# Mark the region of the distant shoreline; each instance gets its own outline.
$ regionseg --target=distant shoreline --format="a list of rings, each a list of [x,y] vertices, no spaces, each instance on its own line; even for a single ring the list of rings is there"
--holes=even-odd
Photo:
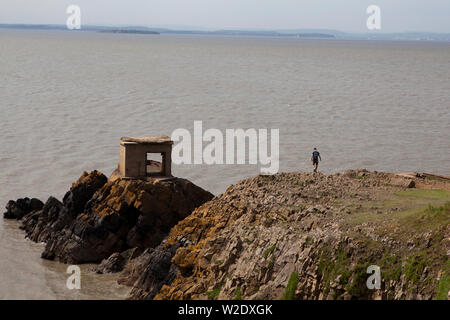
[[[370,33],[361,33],[343,32],[338,30],[320,29],[275,30],[212,30],[208,31],[198,30],[182,30],[136,26],[126,26],[122,27],[114,26],[107,26],[87,25],[76,31],[92,31],[108,33],[139,34],[152,34],[150,35],[163,34],[192,35],[208,35],[239,36],[246,37],[250,36],[259,37],[272,37],[308,39],[330,39],[353,40],[399,40],[422,41],[439,41],[450,42],[450,33],[413,32],[383,33],[374,32]],[[55,30],[68,31],[66,25],[36,24],[0,24],[0,29],[42,30]]]
[[[102,30],[97,32],[108,33],[117,33],[134,34],[148,34],[157,35],[161,34],[159,32],[151,31],[133,30],[124,30],[119,29],[115,30]]]

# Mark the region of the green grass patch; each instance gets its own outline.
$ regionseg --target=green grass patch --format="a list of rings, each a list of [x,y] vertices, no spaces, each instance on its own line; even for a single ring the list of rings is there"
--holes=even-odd
[[[313,242],[312,238],[309,236],[307,236],[305,240],[305,245],[308,246]]]
[[[423,273],[425,266],[430,265],[426,253],[422,252],[415,255],[409,257],[407,260],[403,271],[405,275],[407,281],[409,281],[409,286],[412,286],[418,283]]]
[[[397,196],[402,197],[412,198],[429,199],[431,200],[436,199],[449,199],[450,201],[450,191],[446,190],[438,189],[407,189],[409,190],[400,191],[394,194]]]
[[[411,230],[411,228],[421,231],[439,226],[449,220],[449,215],[450,191],[437,189],[407,189],[409,190],[400,191],[389,197],[383,200],[367,202],[362,204],[362,206],[357,212],[346,217],[346,224],[350,227],[367,222],[371,222],[378,223],[378,221],[388,224],[400,226],[402,229]]]
[[[386,282],[391,280],[398,281],[399,281],[402,273],[402,263],[401,259],[397,256],[396,255],[392,255],[388,252],[386,252],[381,260],[380,264],[382,272],[382,277]]]
[[[450,260],[448,260],[446,264],[444,269],[444,273],[441,276],[438,287],[438,290],[435,297],[436,300],[446,300],[448,295],[448,293],[450,290]]]
[[[438,177],[432,176],[427,176],[426,179],[436,181],[444,182],[448,183],[449,181],[450,180]]]
[[[216,300],[218,297],[220,293],[222,286],[222,284],[210,291],[206,292],[208,299],[212,300]]]
[[[278,246],[274,245],[272,246],[265,251],[263,255],[265,260],[266,259],[267,259],[269,255],[273,253],[277,248],[277,247]]]
[[[287,285],[285,289],[285,293],[282,299],[283,300],[293,300],[295,297],[295,293],[298,283],[298,272],[293,272],[290,277]]]
[[[321,274],[322,278],[322,282],[324,285],[324,293],[327,294],[330,289],[330,282],[337,278],[338,275],[341,275],[340,280],[340,284],[347,284],[351,274],[349,267],[351,262],[345,250],[339,247],[335,255],[336,257],[333,261],[330,257],[331,253],[328,248],[324,248],[320,253],[318,269],[319,274]]]
[[[351,283],[345,286],[346,291],[353,296],[356,296],[362,298],[368,298],[368,294],[369,294],[366,282],[367,278],[368,278],[367,269],[371,263],[367,262],[366,263],[357,265],[353,268],[352,273],[352,278]]]
[[[268,264],[267,268],[269,269],[267,270],[272,270],[274,266],[274,260],[272,259]]]
[[[240,286],[239,288],[238,286],[235,290],[235,295],[233,299],[234,300],[242,300],[242,295]]]
[[[399,222],[406,228],[410,230],[425,231],[429,231],[433,230],[437,228],[444,227],[450,223],[450,201],[440,206],[432,206],[430,203],[425,210],[415,210],[410,212],[410,214],[406,214],[402,217],[401,217]]]

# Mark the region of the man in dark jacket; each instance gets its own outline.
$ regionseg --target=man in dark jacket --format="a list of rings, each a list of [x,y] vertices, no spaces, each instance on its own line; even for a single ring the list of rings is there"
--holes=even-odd
[[[316,147],[315,149],[314,147],[314,151],[312,153],[311,161],[312,161],[314,169],[314,172],[317,172],[319,161],[320,160],[321,162],[321,157],[319,152]]]

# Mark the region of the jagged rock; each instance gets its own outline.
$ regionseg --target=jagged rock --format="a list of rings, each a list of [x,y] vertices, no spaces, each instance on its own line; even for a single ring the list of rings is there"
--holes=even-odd
[[[11,200],[7,202],[6,209],[7,211],[3,214],[4,218],[9,219],[16,219],[18,220],[30,212],[42,209],[44,204],[38,199],[34,198],[30,199],[26,197],[27,198],[20,198],[15,201]]]
[[[170,262],[175,253],[179,245],[168,245],[164,243],[157,247],[146,249],[143,254],[129,263],[120,277],[118,282],[132,287],[131,299],[152,299],[159,291],[163,285],[167,285],[171,283],[177,274],[177,267]]]
[[[174,224],[191,213],[193,209],[212,198],[212,194],[184,179],[178,178],[164,179],[150,178],[146,181],[140,180],[118,179],[105,183],[92,197],[86,204],[82,213],[77,214],[73,221],[49,238],[42,257],[49,259],[57,259],[63,262],[74,263],[99,262],[115,252],[121,252],[130,248],[137,247],[143,249],[157,246],[168,233]],[[65,216],[72,217],[77,207],[76,204],[66,211]],[[65,197],[65,199],[72,199],[72,197]],[[81,199],[86,201],[86,196]]]
[[[33,241],[47,241],[43,257],[71,263],[102,262],[95,270],[101,273],[122,271],[118,282],[132,287],[129,299],[285,299],[429,299],[435,297],[446,259],[450,251],[450,229],[443,222],[449,213],[447,206],[437,208],[440,215],[422,214],[420,210],[435,210],[422,204],[434,201],[428,196],[425,202],[419,201],[418,214],[412,214],[411,209],[419,195],[401,198],[397,194],[418,180],[387,173],[362,170],[350,170],[342,174],[282,173],[271,176],[260,176],[244,180],[230,187],[222,195],[215,197],[184,179],[165,179],[131,180],[115,177],[106,182],[98,172],[83,175],[61,202],[51,197],[41,209],[31,210],[20,201],[12,202],[7,209],[10,217],[22,216],[23,228]],[[366,284],[367,274],[366,269],[369,264],[382,266],[382,285],[380,290],[369,290]],[[418,189],[428,182],[425,178],[418,182]],[[438,182],[441,188],[446,182]]]
[[[99,274],[112,273],[116,273],[122,271],[126,265],[141,254],[142,250],[138,248],[134,248],[127,250],[119,253],[119,252],[114,253],[108,258],[103,260],[99,265],[91,270]]]
[[[87,202],[93,197],[94,193],[102,187],[107,181],[107,177],[99,171],[95,170],[89,173],[84,172],[82,176],[73,184],[69,192],[66,193],[63,199],[64,206],[69,214],[76,215],[82,212],[85,208]]]
[[[89,173],[84,172],[65,195],[62,203],[53,197],[48,199],[45,205],[37,199],[21,199],[9,202],[4,216],[18,219],[22,218],[22,227],[32,241],[47,242],[41,257],[47,259],[55,259],[67,263],[97,263],[109,257],[100,268],[99,272],[111,272],[120,270],[135,254],[129,259],[124,251],[134,248],[141,251],[147,248],[158,246],[174,224],[188,215],[197,207],[212,198],[212,194],[184,179],[178,178],[163,179],[159,178],[149,178],[145,180],[133,180],[116,177],[109,181],[101,172],[93,171]]]
[[[25,216],[22,220],[22,224],[21,229],[25,230],[28,236],[32,241],[39,242],[45,242],[53,231],[52,224],[54,222],[57,220],[59,214],[63,207],[63,205],[60,201],[53,197],[49,197],[42,209],[42,210],[34,212]]]
[[[84,172],[80,178],[74,183],[69,191],[65,195],[62,203],[54,197],[50,197],[44,205],[40,206],[40,210],[29,212],[23,216],[21,229],[24,229],[30,239],[37,242],[46,242],[53,237],[64,228],[70,225],[73,220],[81,213],[88,202],[96,191],[105,184],[107,180],[106,176],[95,170],[89,173]]]
[[[408,229],[406,241],[396,240],[405,235],[402,225],[392,225],[392,221],[388,219],[381,224],[372,224],[370,219],[354,222],[354,217],[364,210],[376,216],[397,212],[399,204],[395,203],[397,209],[384,211],[384,208],[364,209],[374,201],[384,201],[407,185],[394,186],[390,184],[397,175],[363,170],[352,170],[343,174],[329,175],[302,173],[283,173],[268,177],[260,176],[242,181],[228,188],[226,192],[197,208],[187,217],[172,228],[165,244],[157,248],[164,250],[164,246],[179,246],[174,255],[168,254],[166,259],[162,259],[159,251],[158,263],[149,263],[149,257],[131,263],[134,275],[140,275],[125,283],[132,286],[131,299],[153,298],[158,299],[235,299],[237,290],[243,299],[283,299],[289,282],[298,281],[290,284],[294,291],[289,293],[290,297],[301,299],[396,299],[432,297],[438,283],[431,282],[425,287],[422,274],[418,283],[410,284],[403,272],[396,287],[372,291],[367,288],[366,263],[382,263],[382,258],[397,253],[398,260],[387,260],[398,265],[394,268],[406,268],[400,263],[407,260],[413,251],[426,250],[437,244],[429,241],[420,241],[420,247],[408,247],[407,239],[423,239],[423,231]],[[154,281],[158,273],[156,266],[169,262],[169,256],[172,262],[165,265],[165,270],[171,270],[169,279]],[[443,243],[435,248],[445,255],[447,245]],[[397,238],[386,236],[384,228],[390,228]],[[427,276],[436,272],[436,267],[426,267]],[[432,231],[426,239],[435,239]],[[414,231],[419,234],[413,238]]]

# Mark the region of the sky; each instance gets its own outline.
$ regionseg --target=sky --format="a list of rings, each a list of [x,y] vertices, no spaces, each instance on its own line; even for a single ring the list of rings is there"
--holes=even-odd
[[[51,24],[65,24],[68,17],[66,10],[69,5],[78,5],[81,9],[81,23],[87,25],[134,25],[201,29],[268,29],[273,30],[309,28],[318,29],[333,29],[352,32],[367,32],[366,23],[368,16],[366,10],[369,5],[378,5],[381,10],[381,32],[393,32],[416,31],[450,33],[450,0],[0,0],[0,23]]]

